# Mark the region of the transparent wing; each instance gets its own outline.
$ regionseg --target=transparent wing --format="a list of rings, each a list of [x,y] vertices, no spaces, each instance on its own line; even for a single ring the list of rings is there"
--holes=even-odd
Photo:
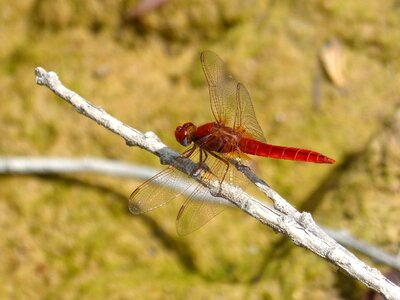
[[[129,198],[129,209],[131,213],[138,214],[146,212],[157,208],[163,205],[182,194],[190,195],[190,191],[186,191],[196,182],[186,175],[171,166],[170,166],[146,181],[133,191]],[[199,159],[200,152],[198,148],[193,151],[188,150],[188,157],[197,163]]]
[[[201,53],[201,62],[208,84],[209,88],[211,109],[215,119],[219,123],[232,127],[233,126],[236,108],[236,90],[237,82],[230,73],[225,64],[219,57],[218,55],[210,51],[205,51]]]
[[[189,197],[186,200],[179,211],[176,222],[177,231],[179,235],[186,235],[200,228],[228,207],[229,201],[222,198],[212,196],[207,188],[199,184]],[[206,181],[216,181],[220,184],[222,180],[225,182],[242,187],[244,190],[250,182],[245,176],[241,173],[222,156],[214,156],[209,152],[205,163],[209,171],[204,171],[201,178]]]
[[[237,87],[237,98],[236,123],[233,127],[240,132],[243,128],[246,133],[250,133],[251,136],[257,140],[264,142],[266,142],[263,132],[256,118],[255,112],[252,103],[250,95],[248,91],[244,85],[238,82]]]
[[[209,86],[210,100],[212,112],[216,121],[220,123],[238,130],[242,133],[244,129],[248,134],[260,141],[265,141],[263,133],[257,121],[251,99],[250,95],[244,85],[238,82],[230,72],[225,64],[219,56],[211,51],[205,51],[201,53],[201,63]]]
[[[178,196],[186,189],[190,186],[190,183],[185,186],[183,182],[187,182],[179,171],[170,166],[146,181],[133,191],[129,198],[129,209],[131,213],[138,214],[146,212],[157,208],[165,204]]]
[[[177,233],[182,236],[189,234],[194,231],[200,228],[220,213],[226,208],[228,204],[225,200],[221,198],[217,198],[212,196],[207,188],[200,184],[199,184],[193,192],[191,196],[186,199],[186,200],[180,209],[177,216],[176,225]]]

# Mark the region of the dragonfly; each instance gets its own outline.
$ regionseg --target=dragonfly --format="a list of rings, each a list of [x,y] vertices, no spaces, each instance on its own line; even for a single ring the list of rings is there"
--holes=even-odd
[[[335,160],[315,151],[299,148],[267,144],[263,132],[257,120],[250,95],[244,85],[235,79],[222,59],[212,51],[203,51],[200,56],[201,64],[208,84],[211,108],[214,120],[199,126],[189,122],[177,127],[175,131],[175,138],[182,146],[191,146],[181,154],[181,158],[188,158],[197,163],[197,167],[193,172],[200,172],[202,180],[207,181],[216,180],[220,185],[224,182],[241,187],[244,190],[250,181],[231,164],[234,160],[246,165],[250,165],[250,155],[279,159],[327,164],[333,164]],[[185,180],[184,175],[173,166],[169,166],[136,188],[129,197],[129,209],[134,215],[150,211],[161,206],[178,197],[183,197],[184,201],[178,212],[176,219],[176,227],[178,235],[186,235],[200,228],[227,207],[221,198],[216,198],[212,201],[204,200],[212,197],[209,190],[201,184],[193,180]]]

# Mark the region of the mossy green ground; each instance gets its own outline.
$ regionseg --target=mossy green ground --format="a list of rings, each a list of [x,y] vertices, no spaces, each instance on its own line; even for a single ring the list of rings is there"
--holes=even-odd
[[[256,172],[295,206],[311,210],[318,222],[336,228],[345,228],[367,241],[396,254],[400,242],[398,218],[400,208],[397,183],[399,172],[389,172],[389,177],[374,173],[379,162],[368,158],[377,136],[385,130],[384,122],[390,118],[397,102],[400,37],[400,7],[396,1],[174,1],[142,18],[139,31],[121,24],[121,15],[135,5],[135,1],[31,1],[0,1],[0,154],[5,155],[100,156],[161,168],[157,158],[140,149],[127,147],[121,139],[81,115],[46,89],[35,84],[33,72],[36,65],[56,71],[65,85],[129,125],[143,131],[154,131],[171,147],[181,151],[172,134],[177,125],[189,120],[197,124],[211,120],[207,88],[198,57],[201,50],[210,49],[222,56],[236,76],[250,90],[260,125],[270,143],[314,149],[338,160],[336,165],[317,165],[256,158]],[[358,299],[366,288],[341,273],[325,261],[292,243],[239,211],[227,211],[199,231],[180,239],[175,232],[176,204],[142,216],[132,216],[127,209],[127,197],[140,182],[92,175],[68,176],[0,176],[0,299]],[[345,93],[340,93],[327,82],[323,83],[323,100],[319,111],[313,110],[311,104],[311,83],[317,68],[317,54],[324,41],[334,36],[342,42],[347,61]],[[355,152],[365,153],[358,160],[342,165]],[[388,166],[399,163],[395,156]],[[370,163],[363,168],[363,158]]]

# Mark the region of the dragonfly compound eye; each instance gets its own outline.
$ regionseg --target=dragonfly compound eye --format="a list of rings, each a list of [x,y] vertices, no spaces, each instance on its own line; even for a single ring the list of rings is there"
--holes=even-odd
[[[178,126],[175,131],[175,136],[177,141],[184,146],[186,146],[190,144],[191,142],[190,134],[185,126]]]

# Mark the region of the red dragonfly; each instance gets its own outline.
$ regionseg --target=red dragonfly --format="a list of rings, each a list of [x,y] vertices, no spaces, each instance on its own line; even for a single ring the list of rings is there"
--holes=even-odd
[[[333,164],[334,160],[324,155],[314,151],[297,148],[267,144],[262,130],[257,121],[249,93],[243,84],[234,79],[224,63],[217,54],[210,51],[203,51],[201,55],[201,63],[209,88],[211,108],[215,121],[196,127],[193,123],[188,122],[176,128],[175,135],[178,142],[184,146],[193,145],[189,149],[182,153],[183,157],[189,158],[199,163],[197,171],[201,171],[203,180],[217,180],[221,183],[224,181],[244,188],[249,181],[234,167],[230,165],[230,160],[235,159],[244,162],[249,160],[248,154],[279,159],[295,160],[297,161]],[[202,185],[194,182],[183,187],[184,192],[182,193],[182,184],[184,176],[177,170],[170,166],[141,185],[132,193],[129,199],[129,209],[133,214],[137,214],[152,210],[163,205],[181,194],[186,195],[186,200],[178,212],[176,223],[178,235],[186,235],[199,228],[223,210],[226,206],[221,203],[220,198],[212,202],[203,199],[210,196],[208,189]],[[181,185],[180,191],[169,187]]]

